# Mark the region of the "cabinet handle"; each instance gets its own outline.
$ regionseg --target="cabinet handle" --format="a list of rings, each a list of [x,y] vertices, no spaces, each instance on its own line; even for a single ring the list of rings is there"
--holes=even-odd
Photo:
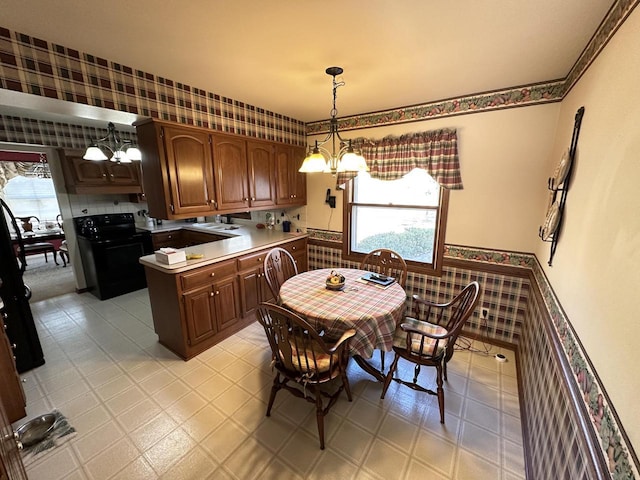
[[[246,202],[250,201],[249,200],[249,197],[245,197],[244,200]]]
[[[11,343],[11,347],[14,351],[17,347],[17,346],[14,342],[12,345]]]
[[[213,297],[214,296],[214,292],[210,292],[210,297]]]
[[[220,292],[216,290],[215,294],[218,295],[219,295]]]
[[[292,246],[292,250],[296,250],[296,247],[294,246]]]
[[[113,179],[114,175],[112,172],[110,175]]]
[[[105,172],[104,174],[103,172],[102,177],[106,177],[107,176]]]
[[[215,276],[215,272],[212,272],[210,275],[210,277],[214,277]]]
[[[262,258],[258,258],[257,261],[259,263],[260,263],[264,260]]]

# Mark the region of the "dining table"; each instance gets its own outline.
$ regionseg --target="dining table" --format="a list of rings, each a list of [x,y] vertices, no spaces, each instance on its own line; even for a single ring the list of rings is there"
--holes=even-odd
[[[394,332],[405,311],[406,291],[395,281],[389,285],[383,286],[363,279],[368,272],[364,270],[346,269],[319,269],[303,272],[288,279],[282,284],[279,294],[283,306],[300,315],[317,328],[324,331],[327,338],[339,338],[346,329],[354,328],[356,332],[349,345],[350,354],[361,368],[379,381],[384,381],[384,375],[369,362],[375,350],[381,350],[385,352],[392,350]],[[344,287],[338,290],[328,288],[326,282],[328,277],[335,272],[345,277]]]

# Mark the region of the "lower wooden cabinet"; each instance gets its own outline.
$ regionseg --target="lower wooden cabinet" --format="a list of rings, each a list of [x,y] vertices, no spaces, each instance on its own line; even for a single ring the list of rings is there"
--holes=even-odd
[[[26,409],[25,411],[26,400],[20,379],[16,368],[15,359],[13,352],[15,346],[10,344],[8,338],[4,332],[4,322],[0,317],[0,328],[3,328],[0,332],[0,403],[2,403],[5,411],[10,422],[14,422],[26,416]]]
[[[265,279],[263,269],[264,258],[270,248],[265,249],[180,273],[174,274],[145,266],[149,294],[155,330],[161,343],[186,361],[255,321],[255,310],[262,301],[274,300]],[[306,270],[306,237],[279,245],[291,252],[298,265],[299,272]]]

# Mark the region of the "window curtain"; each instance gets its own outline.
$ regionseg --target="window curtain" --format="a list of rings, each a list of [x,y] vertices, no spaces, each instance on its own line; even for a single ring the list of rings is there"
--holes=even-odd
[[[360,150],[369,167],[371,177],[383,180],[393,180],[401,178],[415,168],[421,168],[425,170],[443,187],[449,189],[463,189],[459,163],[457,141],[457,133],[455,129],[442,129],[438,130],[395,136],[388,136],[380,140],[371,140],[363,138],[357,138],[352,141],[354,147]],[[352,172],[338,173],[337,183],[339,187],[355,176]]]

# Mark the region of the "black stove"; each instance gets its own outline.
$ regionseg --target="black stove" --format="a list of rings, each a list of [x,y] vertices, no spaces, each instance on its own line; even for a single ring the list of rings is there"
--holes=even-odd
[[[133,213],[121,213],[119,214],[107,214],[79,217],[73,218],[77,236],[79,249],[88,290],[94,295],[103,300],[147,287],[144,269],[138,260],[142,256],[147,255],[153,252],[150,232],[136,228]]]

